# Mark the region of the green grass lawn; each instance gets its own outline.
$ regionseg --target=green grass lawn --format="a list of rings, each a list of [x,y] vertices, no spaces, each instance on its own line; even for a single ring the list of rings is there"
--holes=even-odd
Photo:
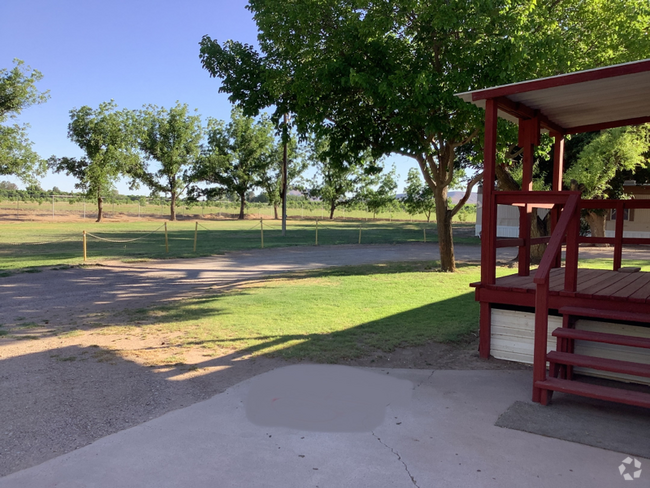
[[[236,351],[254,354],[268,354],[288,358],[300,358],[323,362],[335,362],[379,351],[388,352],[399,346],[415,346],[429,341],[452,342],[465,340],[478,330],[478,307],[468,283],[479,280],[479,266],[461,266],[456,274],[435,272],[439,262],[355,266],[294,274],[238,288],[222,294],[151,309],[142,309],[128,313],[127,324],[134,324],[143,335],[158,334],[174,337],[170,343],[178,349],[200,347],[215,355]],[[499,268],[498,275],[513,273],[509,268]]]
[[[594,259],[581,258],[577,267],[584,268],[611,270],[613,269],[613,258],[607,259],[602,258]],[[646,272],[650,271],[650,262],[645,260],[631,260],[622,260],[622,267],[640,267],[642,271]]]
[[[196,252],[193,251],[195,222],[191,221],[167,222],[169,251],[166,253],[164,230],[160,221],[87,223],[27,222],[0,224],[0,273],[42,266],[75,265],[82,263],[82,231],[88,231],[87,253],[89,262],[110,259],[154,259],[205,256],[229,251],[259,248],[261,244],[260,222],[256,220],[232,221],[199,221]],[[365,244],[386,244],[423,241],[425,228],[427,242],[435,242],[437,238],[435,224],[401,222],[327,221],[318,224],[318,245],[357,244],[361,227],[361,242]],[[316,240],[316,221],[289,221],[286,236],[281,236],[280,221],[264,221],[264,247],[301,246],[314,245]],[[479,240],[473,237],[455,237],[456,244],[478,244]],[[455,224],[455,229],[468,236],[474,224]]]

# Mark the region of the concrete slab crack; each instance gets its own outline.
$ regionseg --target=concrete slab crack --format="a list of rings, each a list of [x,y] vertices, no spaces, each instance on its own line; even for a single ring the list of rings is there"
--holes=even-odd
[[[429,376],[423,380],[418,383],[414,388],[413,386],[413,391],[420,387],[423,383],[427,381],[432,377],[435,372],[435,370],[432,370]]]
[[[372,434],[381,444],[392,452],[402,464],[404,468],[411,480],[411,481],[416,488],[420,488],[416,480],[409,470],[407,465],[402,458],[400,454],[391,447],[381,440],[381,438],[376,435],[373,430]]]

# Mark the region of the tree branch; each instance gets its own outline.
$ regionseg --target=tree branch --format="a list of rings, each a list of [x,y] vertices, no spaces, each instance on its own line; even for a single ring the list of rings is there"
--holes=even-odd
[[[472,189],[478,182],[482,180],[483,176],[483,171],[475,175],[469,182],[464,196],[461,199],[451,211],[451,217],[457,214],[459,210],[463,207],[469,198]]]
[[[419,165],[424,178],[428,186],[433,190],[436,188],[436,184],[431,177],[430,171],[428,167],[427,163],[422,155],[417,155],[413,157],[415,158]]]
[[[463,140],[459,142],[455,143],[450,143],[450,146],[453,148],[465,145],[466,144],[476,137],[479,133],[480,132],[480,128],[476,128],[475,130],[470,133],[470,135]]]

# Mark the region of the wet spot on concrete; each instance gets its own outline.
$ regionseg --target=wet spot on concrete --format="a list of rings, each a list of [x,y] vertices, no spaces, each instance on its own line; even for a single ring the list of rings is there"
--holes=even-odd
[[[252,383],[245,405],[247,417],[252,423],[262,426],[281,426],[303,430],[325,432],[370,432],[383,422],[387,404],[406,406],[410,403],[413,385],[410,381],[350,367],[337,365],[294,365],[275,370],[255,378]]]

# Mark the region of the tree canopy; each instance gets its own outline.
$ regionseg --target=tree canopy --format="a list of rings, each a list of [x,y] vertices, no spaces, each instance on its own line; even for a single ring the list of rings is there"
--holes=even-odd
[[[113,100],[100,104],[96,110],[88,106],[70,110],[70,122],[68,126],[68,137],[84,151],[85,158],[50,158],[49,163],[54,172],[63,172],[79,180],[74,186],[90,196],[94,195],[97,199],[98,211],[97,222],[101,222],[103,215],[103,194],[113,189],[116,181],[122,175],[128,175],[137,172],[140,160],[136,151],[137,145],[133,128],[130,123],[131,113],[124,110],[117,110],[117,106]]]
[[[280,143],[275,144],[272,153],[270,162],[265,172],[261,174],[257,184],[263,191],[267,198],[268,203],[274,207],[275,218],[278,219],[277,207],[282,203],[282,181],[283,159],[284,144]],[[302,179],[302,175],[308,167],[309,163],[305,156],[303,149],[294,134],[287,142],[287,190],[303,189]]]
[[[311,197],[320,198],[330,209],[329,219],[333,219],[337,208],[364,201],[373,187],[380,185],[381,181],[381,173],[383,169],[381,162],[376,160],[368,151],[362,154],[355,160],[351,160],[345,165],[332,164],[331,156],[333,152],[328,140],[317,140],[312,141],[310,158],[316,169],[316,174],[313,179],[308,192]],[[388,181],[384,186],[389,190],[394,186]],[[341,152],[346,153],[345,145]]]
[[[634,174],[637,170],[648,169],[650,165],[649,155],[650,143],[650,125],[646,124],[641,126],[616,128],[602,131],[583,146],[574,163],[565,171],[565,183],[570,184],[573,188],[581,190],[583,198],[594,199],[601,199],[621,196],[622,188],[613,187],[612,183],[616,176],[623,172]],[[583,216],[589,225],[592,236],[599,237],[605,237],[605,223],[606,213],[601,210],[593,210],[585,209]]]
[[[274,145],[273,125],[267,117],[262,117],[258,120],[244,115],[240,109],[234,108],[231,114],[231,121],[227,123],[213,119],[208,120],[207,143],[193,177],[194,181],[217,185],[207,188],[193,187],[193,196],[201,194],[211,197],[234,193],[239,197],[240,205],[239,219],[244,219],[245,213],[246,194],[259,185],[260,180],[277,157],[277,149]]]
[[[375,215],[378,213],[395,208],[397,202],[396,198],[397,182],[398,175],[396,173],[396,168],[393,166],[390,171],[383,171],[378,177],[374,186],[370,185],[364,188],[361,195],[361,200],[365,203],[367,210]]]
[[[421,174],[417,169],[413,168],[408,171],[405,190],[406,195],[403,201],[409,214],[413,215],[420,214],[424,214],[429,222],[431,215],[435,210],[435,202],[433,193],[430,187],[422,182],[420,175]]]
[[[44,174],[46,167],[46,163],[32,148],[33,143],[29,139],[27,135],[28,124],[6,124],[9,120],[18,117],[24,109],[32,105],[43,103],[49,98],[48,92],[39,92],[35,84],[42,79],[42,74],[38,71],[26,66],[22,60],[14,59],[14,69],[0,69],[0,175],[13,175],[28,183],[34,183],[36,174]]]
[[[565,181],[575,180],[583,188],[583,198],[611,198],[611,182],[618,171],[628,171],[633,172],[638,169],[647,168],[650,162],[645,155],[650,148],[650,125],[646,124],[641,126],[631,127],[621,127],[603,131],[586,145],[579,154],[577,160],[565,173]]]
[[[480,171],[467,181],[467,194],[454,207],[448,204],[447,191],[459,166],[469,161],[456,158],[459,148],[469,143],[481,148],[482,112],[456,97],[454,93],[634,59],[650,52],[647,31],[650,7],[645,0],[627,0],[614,3],[602,0],[540,2],[533,0],[397,0],[390,2],[332,0],[320,1],[251,0],[249,7],[258,26],[261,54],[249,46],[230,41],[222,45],[206,36],[201,43],[202,63],[211,74],[223,78],[222,90],[231,93],[231,100],[252,111],[276,99],[276,117],[290,110],[300,132],[329,138],[332,163],[340,165],[353,158],[338,149],[359,154],[370,148],[375,157],[395,152],[415,159],[435,197],[442,270],[455,270],[450,220],[465,203],[473,186],[481,179]]]
[[[146,159],[134,175],[153,191],[165,193],[170,195],[170,217],[172,221],[176,220],[175,208],[177,199],[182,195],[189,185],[200,155],[203,130],[200,115],[190,115],[188,105],[177,102],[175,106],[169,109],[151,105],[134,114],[134,121],[138,134],[138,144]],[[157,163],[157,168],[150,168],[146,161]]]

